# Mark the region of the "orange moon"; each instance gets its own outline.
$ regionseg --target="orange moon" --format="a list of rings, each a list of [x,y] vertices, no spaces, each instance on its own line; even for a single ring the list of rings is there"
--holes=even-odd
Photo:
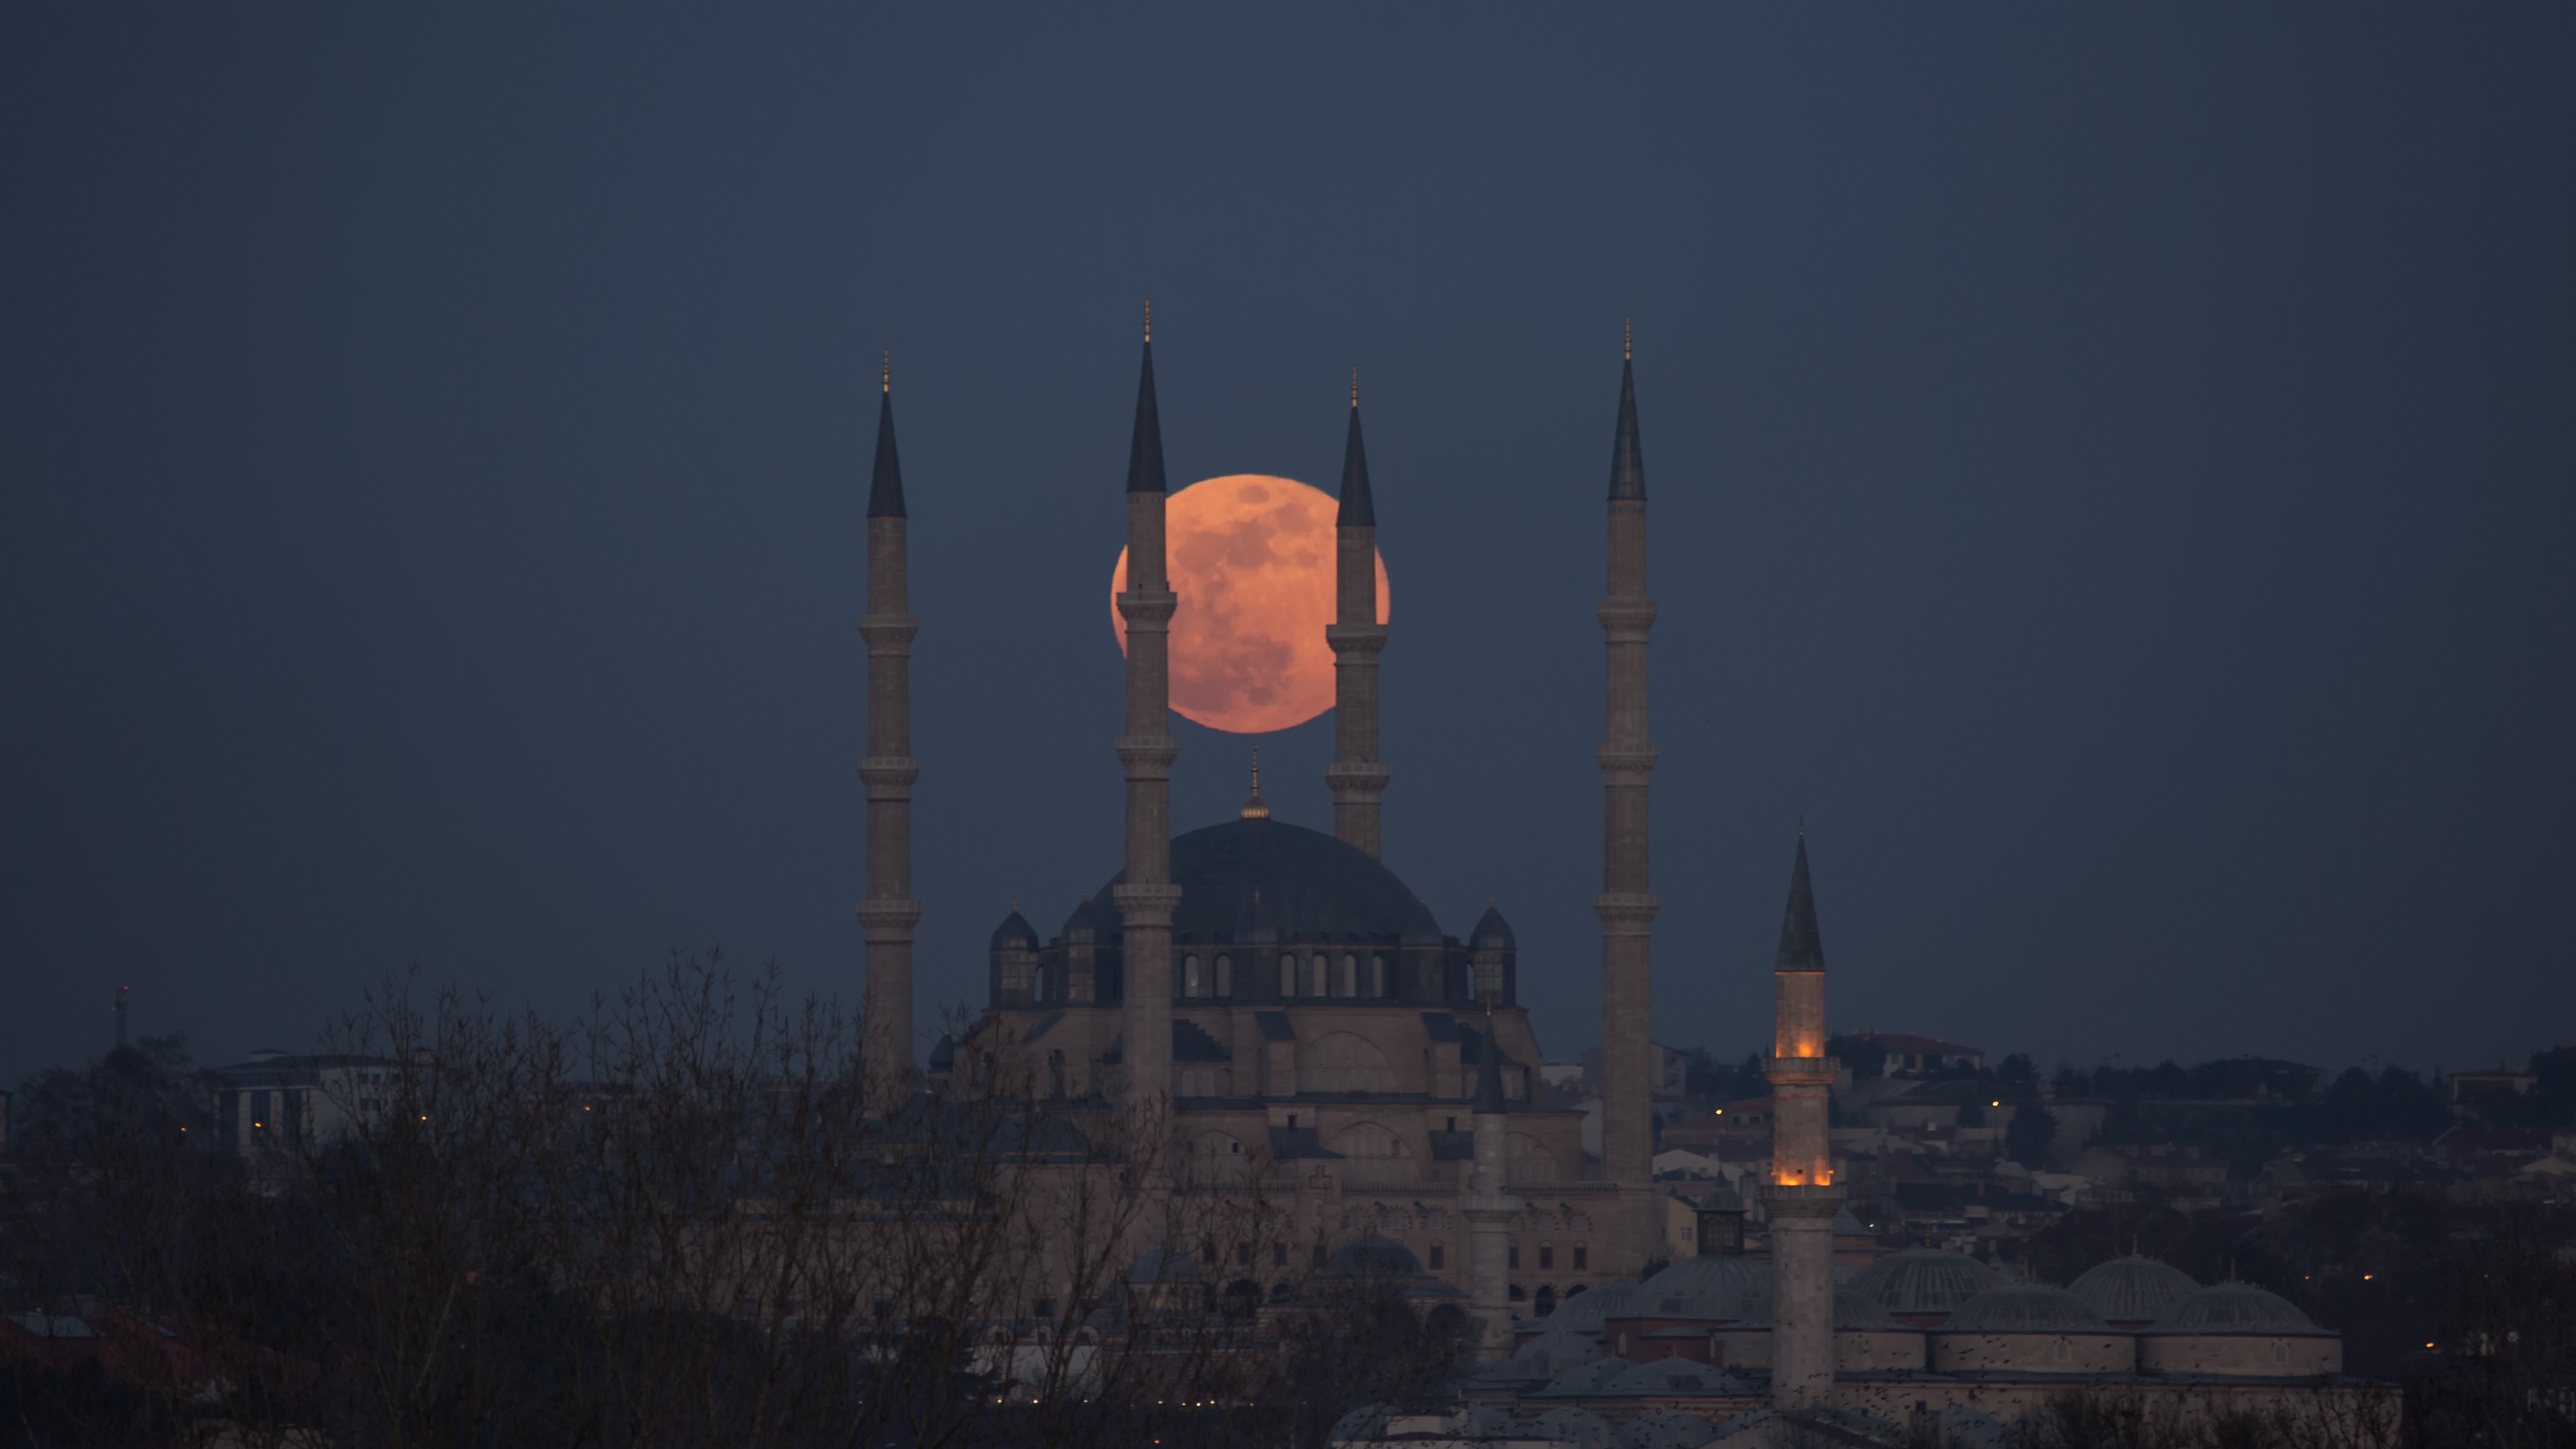
[[[1217,730],[1247,734],[1284,730],[1319,716],[1335,704],[1335,664],[1323,630],[1335,617],[1336,498],[1294,479],[1261,475],[1231,475],[1204,480],[1168,496],[1165,561],[1178,602],[1170,632],[1171,706],[1189,719]],[[1125,622],[1116,612],[1115,596],[1125,588],[1128,555],[1121,549],[1112,577],[1112,624],[1124,653]],[[1381,625],[1389,621],[1389,579],[1382,554],[1376,557],[1377,617]]]

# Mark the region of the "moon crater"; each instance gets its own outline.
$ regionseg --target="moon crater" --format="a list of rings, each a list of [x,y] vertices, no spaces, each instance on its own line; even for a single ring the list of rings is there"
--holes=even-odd
[[[1323,632],[1335,615],[1336,499],[1309,485],[1283,477],[1247,474],[1206,479],[1170,495],[1166,507],[1166,561],[1178,601],[1170,636],[1172,708],[1199,724],[1236,734],[1285,730],[1317,716],[1334,705],[1334,662]],[[1122,548],[1112,575],[1112,623],[1123,653],[1126,623],[1116,612],[1115,595],[1125,588],[1127,554]],[[1382,554],[1375,557],[1378,623],[1389,621],[1389,581]]]

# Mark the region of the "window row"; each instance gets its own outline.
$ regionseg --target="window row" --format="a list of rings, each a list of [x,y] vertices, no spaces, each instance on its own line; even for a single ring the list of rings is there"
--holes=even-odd
[[[1388,994],[1386,961],[1381,954],[1342,953],[1337,960],[1327,953],[1284,952],[1279,959],[1279,993],[1283,998],[1335,998],[1362,999],[1385,998]],[[1185,998],[1231,997],[1235,994],[1234,963],[1231,954],[1202,955],[1188,952],[1181,960],[1181,995]]]

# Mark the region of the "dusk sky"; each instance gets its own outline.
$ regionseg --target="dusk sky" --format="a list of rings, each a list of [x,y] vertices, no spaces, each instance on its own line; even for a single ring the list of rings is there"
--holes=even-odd
[[[131,984],[137,1032],[187,1029],[205,1060],[301,1046],[394,968],[563,1014],[686,948],[779,965],[797,991],[860,993],[863,513],[881,348],[890,347],[911,518],[921,1004],[981,1004],[987,935],[1016,899],[1044,934],[1120,867],[1120,667],[1105,597],[1121,538],[1140,301],[1150,294],[1171,481],[1255,471],[1337,484],[1349,366],[1359,366],[1393,622],[1384,660],[1387,861],[1459,933],[1493,897],[1519,931],[1521,991],[1551,1056],[1598,1038],[1603,520],[1624,315],[1632,315],[1652,524],[1656,1037],[1740,1057],[1764,1042],[1794,832],[1807,821],[1836,1027],[1908,1030],[2079,1064],[2262,1053],[2324,1064],[2488,1065],[2576,1035],[2576,11],[2564,6],[1708,6],[1660,8],[15,7],[0,26],[0,1080],[106,1046],[114,987]],[[1279,735],[1231,736],[1177,721],[1176,829],[1230,817],[1256,737],[1277,815],[1329,830],[1330,715]]]

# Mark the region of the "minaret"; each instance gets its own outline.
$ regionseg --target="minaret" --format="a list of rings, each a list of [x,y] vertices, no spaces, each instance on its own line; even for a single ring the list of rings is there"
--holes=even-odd
[[[1622,383],[1608,496],[1607,595],[1597,608],[1607,652],[1605,740],[1596,754],[1605,784],[1605,885],[1594,906],[1603,926],[1603,1175],[1629,1190],[1627,1240],[1634,1263],[1654,1257],[1660,1237],[1651,1196],[1651,925],[1660,905],[1649,884],[1648,782],[1658,754],[1648,739],[1647,639],[1657,611],[1647,592],[1646,501],[1636,410],[1631,345],[1623,338]]]
[[[858,625],[868,654],[867,754],[858,767],[867,792],[866,897],[856,911],[865,936],[865,1047],[871,1094],[884,1106],[907,1095],[915,1066],[913,1052],[913,940],[921,909],[911,890],[910,802],[920,763],[909,755],[909,655],[919,622],[907,610],[907,518],[891,404],[889,351],[882,366],[879,428],[867,517],[867,611]]]
[[[1335,758],[1325,772],[1334,801],[1335,836],[1377,858],[1381,855],[1380,806],[1391,771],[1380,761],[1378,669],[1388,630],[1380,622],[1376,583],[1375,519],[1359,411],[1357,369],[1352,369],[1350,412],[1337,520],[1336,622],[1326,628],[1327,640],[1336,658]]]
[[[1114,895],[1123,931],[1123,1056],[1128,1104],[1137,1108],[1169,1099],[1172,1026],[1171,929],[1180,891],[1170,878],[1169,781],[1178,746],[1168,731],[1168,630],[1177,602],[1167,580],[1165,547],[1166,491],[1151,352],[1150,302],[1145,309],[1145,339],[1127,482],[1127,586],[1116,601],[1126,627],[1125,730],[1116,747],[1126,778],[1125,873]]]
[[[1819,1403],[1831,1392],[1834,1362],[1832,1221],[1846,1194],[1832,1182],[1827,1102],[1835,1068],[1825,1055],[1824,964],[1801,825],[1776,967],[1777,1015],[1774,1052],[1765,1062],[1765,1075],[1774,1088],[1774,1166],[1766,1193],[1772,1242],[1774,1282],[1772,1381],[1775,1408],[1793,1408]]]
[[[1514,1348],[1508,1301],[1508,1226],[1523,1204],[1507,1195],[1508,1110],[1500,1079],[1499,1052],[1489,1007],[1480,1048],[1477,1086],[1473,1104],[1473,1169],[1471,1193],[1459,1199],[1459,1209],[1469,1224],[1469,1291],[1476,1358],[1483,1361],[1507,1358]]]

